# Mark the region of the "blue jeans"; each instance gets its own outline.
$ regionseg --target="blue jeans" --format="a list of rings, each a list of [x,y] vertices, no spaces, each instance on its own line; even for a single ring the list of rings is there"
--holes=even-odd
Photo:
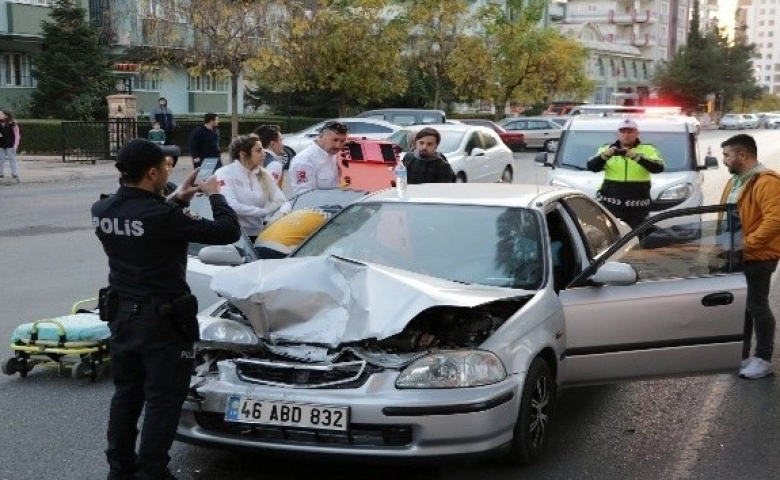
[[[753,333],[755,330],[756,345],[755,356],[761,358],[766,361],[770,361],[773,353],[775,328],[775,319],[769,305],[769,293],[772,275],[776,268],[778,260],[769,261],[744,261],[744,272],[747,284],[747,305],[745,316],[743,350],[742,355],[743,359],[748,358],[750,354]]]

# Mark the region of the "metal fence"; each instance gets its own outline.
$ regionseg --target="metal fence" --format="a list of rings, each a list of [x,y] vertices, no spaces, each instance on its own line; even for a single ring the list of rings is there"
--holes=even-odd
[[[97,160],[114,159],[118,150],[124,143],[137,136],[137,123],[135,119],[110,119],[102,121],[65,121],[61,123],[61,154],[63,162],[90,162],[94,164]]]

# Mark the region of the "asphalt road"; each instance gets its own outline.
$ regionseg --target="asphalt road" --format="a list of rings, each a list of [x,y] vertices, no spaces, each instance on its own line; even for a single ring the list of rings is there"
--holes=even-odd
[[[425,466],[381,465],[335,461],[264,457],[260,455],[213,450],[176,443],[171,451],[173,469],[179,479],[300,479],[316,477],[320,479],[508,479],[530,478],[551,479],[696,479],[776,478],[780,467],[780,381],[776,378],[750,382],[724,374],[712,376],[630,383],[567,390],[561,399],[548,453],[537,465],[520,469],[507,469],[490,462]],[[7,339],[19,323],[68,313],[73,300],[91,297],[106,282],[107,268],[104,254],[91,229],[88,208],[100,192],[112,191],[116,183],[113,174],[96,179],[14,186],[0,191],[0,246],[1,266],[0,339]],[[103,455],[108,403],[113,389],[109,378],[102,378],[93,384],[59,375],[52,369],[33,370],[27,379],[0,375],[0,480],[31,480],[43,477],[70,480],[105,478],[107,470]],[[756,131],[762,156],[769,166],[780,170],[780,132]],[[707,201],[716,201],[728,172],[722,169],[704,174]],[[543,179],[545,168],[533,166],[532,154],[517,154],[518,171]],[[720,132],[702,133],[702,154],[709,144],[715,147],[728,135]],[[774,307],[779,307],[777,283],[771,294]],[[0,351],[0,356],[7,357],[11,350]]]

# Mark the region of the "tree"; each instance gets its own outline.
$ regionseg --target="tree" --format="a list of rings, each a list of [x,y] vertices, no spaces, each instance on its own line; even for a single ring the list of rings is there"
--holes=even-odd
[[[653,82],[659,89],[662,96],[678,104],[685,109],[694,109],[705,101],[707,95],[713,93],[719,95],[724,111],[730,110],[736,96],[747,99],[759,98],[761,91],[754,78],[752,59],[755,47],[747,44],[744,38],[737,38],[733,43],[717,25],[702,37],[693,35],[693,28],[689,36],[689,44],[679,50],[670,61],[658,66]]]
[[[229,80],[231,96],[231,135],[238,135],[238,84],[244,73],[248,61],[276,40],[277,25],[287,17],[288,10],[284,2],[272,0],[200,0],[189,2],[173,0],[157,0],[155,14],[146,24],[146,34],[155,44],[147,47],[138,47],[128,50],[127,57],[140,63],[143,69],[156,70],[177,66],[185,67],[192,76],[205,76],[214,82]]]
[[[506,10],[494,5],[486,7],[484,18],[491,67],[484,71],[484,91],[493,99],[497,115],[504,111],[505,106],[511,99],[530,104],[545,100],[558,94],[566,94],[574,98],[581,98],[593,88],[584,69],[588,53],[578,42],[564,37],[554,29],[538,27],[546,6],[544,0],[508,0]]]
[[[255,83],[280,91],[328,91],[340,114],[345,115],[350,103],[365,104],[405,92],[407,82],[401,61],[401,55],[407,32],[403,22],[396,16],[387,14],[388,0],[321,0],[316,10],[291,10],[284,29],[279,35],[279,41],[260,51],[250,63],[253,70],[251,78]]]
[[[478,83],[470,76],[479,74],[480,67],[473,62],[483,63],[486,58],[486,52],[481,38],[472,36],[469,31],[476,33],[477,22],[470,12],[467,0],[407,0],[403,2],[406,10],[405,15],[411,33],[406,56],[411,66],[419,69],[423,81],[431,86],[430,106],[435,109],[441,108],[448,83],[453,85],[456,94],[463,98],[473,98],[481,92]]]
[[[77,5],[75,0],[55,0],[50,13],[51,21],[42,21],[42,52],[35,57],[32,73],[37,81],[37,86],[31,97],[31,114],[36,117],[87,120],[106,117],[108,113],[105,97],[115,90],[116,79],[111,73],[109,60],[106,52],[99,42],[99,32],[86,21],[86,11]]]

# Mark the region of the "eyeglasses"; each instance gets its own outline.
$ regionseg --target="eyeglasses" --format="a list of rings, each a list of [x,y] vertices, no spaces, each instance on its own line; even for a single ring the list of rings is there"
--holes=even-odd
[[[338,134],[345,134],[349,132],[349,127],[345,124],[340,122],[332,121],[327,121],[323,126],[320,131],[321,133],[325,130],[329,130],[333,131]]]

